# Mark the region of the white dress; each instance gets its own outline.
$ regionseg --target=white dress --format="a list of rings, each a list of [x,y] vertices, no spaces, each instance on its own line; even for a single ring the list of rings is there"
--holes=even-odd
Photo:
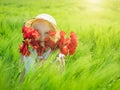
[[[23,59],[25,67],[25,74],[27,74],[31,71],[34,71],[37,60],[40,60],[41,57],[43,60],[46,60],[49,55],[51,51],[51,49],[50,49],[44,53],[43,54],[42,56],[37,56],[37,54],[36,50],[30,50],[30,54],[31,52],[30,56],[23,56]]]
[[[30,50],[30,54],[31,52],[30,56],[23,56],[23,59],[25,67],[25,74],[27,74],[31,71],[33,71],[36,63],[37,57],[37,55],[36,50]]]

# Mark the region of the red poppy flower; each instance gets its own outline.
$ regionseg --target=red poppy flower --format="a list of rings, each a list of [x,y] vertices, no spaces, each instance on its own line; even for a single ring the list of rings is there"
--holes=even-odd
[[[36,38],[40,38],[40,35],[38,31],[37,30],[33,30],[32,32],[31,30],[31,38],[35,39]]]
[[[77,47],[77,40],[76,39],[72,40],[71,38],[69,46],[76,47]]]
[[[49,37],[45,37],[44,41],[49,41],[51,39]]]
[[[67,34],[63,31],[61,31],[60,34],[60,38],[58,42],[58,46],[61,48],[68,44],[69,44],[70,40],[70,38],[65,38],[65,34]]]
[[[38,56],[41,56],[43,52],[45,49],[45,48],[46,47],[40,46],[37,48],[37,52]]]
[[[77,35],[73,32],[71,32],[70,35],[71,38],[76,38],[77,40]]]
[[[40,36],[39,32],[31,27],[29,27],[23,26],[22,30],[24,39],[31,39],[40,38]]]
[[[78,43],[77,42],[77,37],[75,33],[71,32],[70,35],[70,43],[68,44],[69,52],[70,55],[74,54]]]
[[[69,54],[68,53],[68,49],[69,50],[67,46],[65,46],[61,49],[61,53],[65,55]]]
[[[70,38],[66,38],[65,41],[65,45],[68,45],[70,42]]]
[[[70,42],[68,45],[68,48],[71,49],[75,49],[76,45],[75,47],[74,44]]]
[[[39,46],[39,42],[34,39],[31,39],[30,44],[31,45],[33,49],[37,49]]]
[[[66,33],[63,31],[60,32],[60,37],[65,37]]]
[[[23,26],[22,29],[22,33],[27,32],[27,27]]]
[[[75,49],[71,49],[70,51],[69,49],[69,55],[73,55],[75,53]]]
[[[58,45],[60,49],[61,48],[64,46],[65,42],[65,38],[63,37],[59,39],[61,40],[58,41]]]
[[[51,30],[47,33],[51,36],[55,36],[56,32],[55,30]]]
[[[51,49],[55,48],[56,44],[54,41],[50,40],[50,37],[46,42],[45,40],[45,45],[46,47],[50,47]]]
[[[30,55],[30,51],[28,49],[28,42],[27,41],[23,41],[23,45],[20,45],[20,52],[22,55],[29,56]]]
[[[22,29],[23,34],[23,38],[26,39],[30,38],[30,32],[32,28],[27,29],[29,28],[26,27],[24,25]]]
[[[48,44],[49,42],[49,46],[51,49],[55,48],[55,42],[51,40],[49,40]]]

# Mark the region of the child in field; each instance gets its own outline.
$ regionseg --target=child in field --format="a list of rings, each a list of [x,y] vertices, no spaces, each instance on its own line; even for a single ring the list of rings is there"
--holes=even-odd
[[[24,74],[30,73],[29,72],[29,71],[34,69],[35,62],[36,63],[40,63],[42,64],[47,58],[51,52],[57,50],[55,49],[59,49],[59,54],[57,58],[55,59],[60,63],[60,67],[65,67],[65,57],[66,55],[70,55],[74,54],[75,51],[77,46],[77,40],[76,36],[72,31],[70,34],[70,38],[66,38],[65,35],[66,33],[64,31],[60,31],[57,26],[56,23],[55,19],[51,16],[47,14],[41,14],[36,17],[32,19],[27,21],[23,26],[22,30],[23,36],[23,44],[21,45],[20,46],[21,60],[20,58],[21,64],[22,62],[25,66],[25,67],[24,71],[21,74],[21,81],[23,78]]]

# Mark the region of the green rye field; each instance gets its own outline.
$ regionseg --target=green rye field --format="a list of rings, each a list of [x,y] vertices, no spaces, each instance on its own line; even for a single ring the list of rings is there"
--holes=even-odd
[[[120,0],[0,0],[0,90],[120,90]],[[66,56],[66,66],[63,72],[58,71],[56,67],[55,59],[56,53],[52,53],[43,67],[39,67],[39,65],[37,65],[35,70],[27,75],[22,83],[20,83],[20,72],[24,67],[19,65],[20,54],[19,51],[19,46],[22,42],[22,33],[21,31],[23,23],[41,13],[46,13],[52,15],[56,19],[58,27],[66,32],[67,32],[67,37],[72,30],[77,34],[78,38],[78,46],[76,52],[73,56]]]

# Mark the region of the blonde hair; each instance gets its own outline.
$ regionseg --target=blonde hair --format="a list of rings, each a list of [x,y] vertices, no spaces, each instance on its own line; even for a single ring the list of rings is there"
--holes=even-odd
[[[57,26],[46,20],[37,18],[32,18],[34,19],[31,19],[26,22],[25,21],[25,25],[26,27],[30,27],[34,28],[34,25],[37,23],[41,22],[48,25],[49,26],[51,30],[55,30],[56,32],[56,33],[55,37],[50,37],[51,40],[55,42],[57,42],[60,37],[59,33],[60,31]]]

